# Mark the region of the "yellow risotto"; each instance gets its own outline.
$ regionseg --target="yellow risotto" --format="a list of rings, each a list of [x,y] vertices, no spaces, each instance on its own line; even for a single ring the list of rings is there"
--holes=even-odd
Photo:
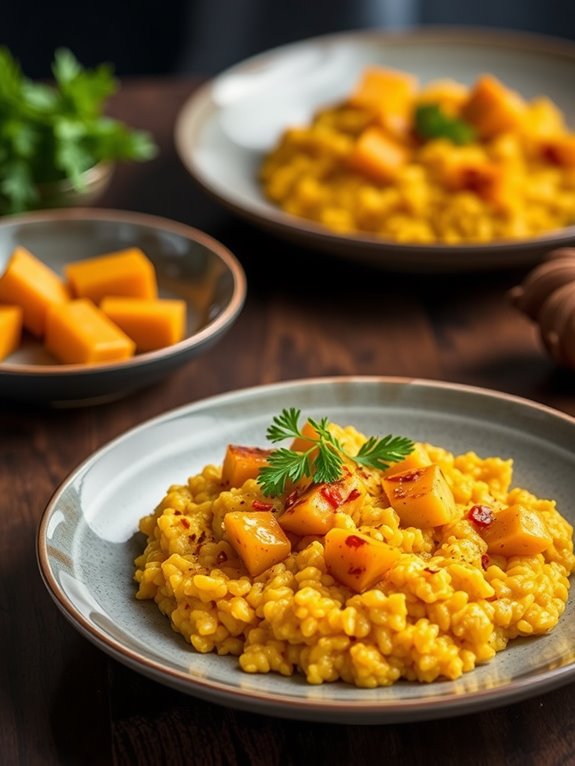
[[[148,540],[144,551],[136,560],[137,599],[153,599],[172,625],[198,652],[238,656],[240,669],[248,673],[302,674],[311,685],[340,680],[368,689],[392,684],[400,679],[428,682],[456,678],[491,659],[515,637],[546,634],[555,627],[567,603],[570,574],[574,571],[573,530],[551,499],[538,499],[526,489],[512,486],[512,460],[469,453],[454,455],[437,446],[421,443],[404,459],[384,471],[346,461],[341,479],[323,486],[302,480],[279,496],[265,496],[254,470],[267,458],[267,451],[230,445],[222,466],[208,465],[184,484],[172,486],[152,514],[141,519],[140,530]],[[328,426],[351,455],[355,455],[367,438],[352,427]]]
[[[264,160],[259,177],[265,197],[285,211],[316,222],[338,233],[367,233],[402,243],[483,243],[532,237],[575,223],[575,134],[569,132],[559,108],[545,96],[528,101],[490,75],[480,76],[471,87],[448,79],[422,85],[409,73],[370,66],[346,99],[317,111],[309,125],[289,126]]]

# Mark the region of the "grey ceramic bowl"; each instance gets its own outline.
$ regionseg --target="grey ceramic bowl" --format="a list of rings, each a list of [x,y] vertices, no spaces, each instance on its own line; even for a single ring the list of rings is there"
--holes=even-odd
[[[188,308],[187,335],[181,342],[156,351],[139,354],[124,362],[89,366],[60,364],[45,351],[41,342],[25,334],[20,348],[0,363],[0,399],[15,399],[71,405],[97,403],[121,396],[154,383],[195,357],[215,342],[233,323],[242,309],[246,291],[245,273],[235,256],[220,243],[199,230],[171,220],[134,212],[76,208],[65,210],[44,211],[9,217],[0,221],[0,275],[4,269],[14,247],[21,244],[61,275],[66,262],[84,259],[132,246],[139,246],[155,265],[160,297],[184,298]]]

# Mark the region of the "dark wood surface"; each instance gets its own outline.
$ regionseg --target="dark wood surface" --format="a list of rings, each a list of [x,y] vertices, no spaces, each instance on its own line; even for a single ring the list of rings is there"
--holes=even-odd
[[[142,211],[167,216],[203,229],[229,247],[243,263],[249,282],[246,306],[234,327],[207,353],[156,386],[109,404],[70,410],[0,402],[0,764],[197,764],[201,766],[267,766],[309,763],[346,764],[385,763],[565,766],[575,763],[575,688],[572,684],[516,704],[445,720],[372,726],[298,722],[236,711],[184,695],[154,682],[116,662],[79,634],[56,609],[40,579],[35,557],[35,538],[39,519],[54,489],[85,457],[121,432],[169,409],[225,391],[278,381],[327,375],[399,375],[472,384],[524,396],[575,415],[575,374],[557,369],[543,351],[534,327],[511,307],[505,294],[525,272],[506,271],[488,275],[453,277],[399,276],[299,248],[262,232],[229,214],[194,183],[179,161],[173,143],[173,124],[179,109],[199,81],[161,79],[125,82],[110,111],[135,126],[152,130],[161,147],[160,156],[149,163],[121,167],[100,206]]]

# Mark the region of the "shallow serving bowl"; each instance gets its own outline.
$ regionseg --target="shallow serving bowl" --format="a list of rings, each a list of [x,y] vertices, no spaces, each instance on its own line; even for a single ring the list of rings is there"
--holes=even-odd
[[[236,657],[197,653],[172,628],[153,602],[135,599],[134,562],[146,543],[138,528],[139,518],[151,512],[171,484],[181,484],[207,464],[220,464],[228,443],[265,446],[269,422],[285,407],[298,407],[308,416],[328,418],[342,425],[353,425],[366,433],[400,433],[415,439],[434,443],[458,454],[473,450],[482,457],[494,455],[513,459],[513,485],[525,487],[540,497],[555,499],[561,513],[574,524],[575,419],[533,402],[489,390],[433,381],[378,377],[339,377],[285,382],[231,392],[181,407],[142,424],[105,445],[78,467],[57,489],[42,518],[37,541],[40,570],[49,593],[60,610],[85,637],[113,657],[150,678],[201,699],[268,715],[343,723],[372,724],[455,716],[517,701],[575,680],[575,602],[572,593],[558,625],[548,635],[514,641],[490,662],[454,681],[443,680],[428,684],[407,681],[376,689],[361,689],[339,682],[317,686],[307,685],[301,676],[251,675],[240,671]]]
[[[124,362],[94,365],[61,365],[44,350],[43,344],[25,333],[21,346],[0,364],[0,399],[17,399],[68,405],[95,403],[120,396],[154,383],[195,357],[214,343],[230,328],[242,309],[246,291],[245,274],[236,257],[222,244],[195,228],[163,218],[134,212],[77,208],[30,213],[0,220],[0,275],[16,245],[22,245],[61,275],[66,262],[75,261],[134,246],[140,247],[155,266],[160,297],[185,299],[187,306],[187,333],[181,342],[155,351],[139,354]]]
[[[575,77],[575,45],[571,42],[533,34],[478,29],[430,27],[400,33],[377,30],[354,31],[314,37],[267,51],[229,68],[192,94],[184,105],[175,126],[175,140],[181,160],[196,181],[211,195],[233,212],[275,234],[315,250],[401,272],[466,272],[521,267],[537,262],[546,250],[575,241],[575,226],[566,227],[535,238],[478,244],[419,244],[399,243],[366,233],[339,234],[309,220],[285,212],[264,198],[257,176],[265,154],[272,149],[285,128],[307,124],[316,110],[345,98],[366,66],[375,65],[394,68],[416,74],[421,82],[449,78],[471,85],[479,75],[489,72],[528,98],[547,96],[558,105],[573,130],[575,126],[575,109],[571,84]]]

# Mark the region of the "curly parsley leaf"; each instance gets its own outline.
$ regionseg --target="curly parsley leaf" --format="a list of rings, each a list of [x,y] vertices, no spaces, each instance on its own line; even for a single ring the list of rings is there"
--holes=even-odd
[[[476,133],[472,126],[459,118],[451,116],[445,113],[438,104],[431,103],[417,105],[414,116],[415,130],[418,137],[424,140],[439,138],[445,138],[457,145],[463,145],[471,143],[476,139]]]
[[[287,408],[274,418],[266,433],[268,439],[274,443],[290,438],[303,438],[310,442],[310,447],[304,451],[296,451],[286,448],[282,448],[272,451],[265,466],[260,469],[258,480],[264,493],[269,496],[279,495],[284,492],[288,482],[296,482],[307,477],[318,483],[328,483],[341,479],[344,460],[348,459],[360,465],[384,470],[392,463],[400,461],[413,451],[415,445],[408,437],[388,435],[380,438],[373,436],[368,438],[356,455],[350,455],[335,436],[329,430],[329,420],[325,417],[319,420],[308,418],[307,423],[312,426],[317,436],[304,435],[299,425],[301,410],[294,408]]]

